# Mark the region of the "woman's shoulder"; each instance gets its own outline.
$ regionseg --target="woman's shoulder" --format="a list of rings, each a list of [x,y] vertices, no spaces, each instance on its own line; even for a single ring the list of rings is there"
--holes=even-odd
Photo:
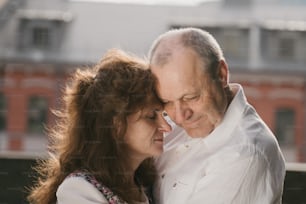
[[[57,190],[56,194],[57,198],[57,203],[60,204],[65,204],[78,203],[95,204],[108,203],[108,202],[98,189],[97,189],[83,177],[78,177],[70,176],[72,177],[67,177],[60,185]]]

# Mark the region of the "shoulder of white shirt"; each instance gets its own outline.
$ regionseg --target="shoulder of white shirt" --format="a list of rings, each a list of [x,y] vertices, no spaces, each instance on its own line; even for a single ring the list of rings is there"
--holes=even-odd
[[[97,189],[90,183],[83,178],[79,177],[69,177],[64,180],[60,185],[57,190],[56,194],[58,201],[59,204],[63,201],[62,203],[68,203],[73,201],[70,199],[79,199],[79,201],[83,200],[90,201],[91,204],[98,203],[109,203],[106,199],[98,189]]]

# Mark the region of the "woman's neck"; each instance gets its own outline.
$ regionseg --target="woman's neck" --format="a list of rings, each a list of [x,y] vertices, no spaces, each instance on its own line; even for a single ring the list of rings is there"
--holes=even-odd
[[[130,154],[127,158],[127,167],[128,165],[130,169],[134,172],[136,171],[136,170],[139,166],[145,159],[143,156],[141,156]]]
[[[133,184],[133,190],[132,190],[137,196],[138,197],[137,202],[143,202],[147,201],[147,198],[142,185],[139,181],[137,177],[135,177],[135,173],[138,168],[140,165],[146,158],[138,156],[132,155],[131,154],[127,157],[126,162],[126,164],[132,175],[131,174],[130,180],[131,184]]]

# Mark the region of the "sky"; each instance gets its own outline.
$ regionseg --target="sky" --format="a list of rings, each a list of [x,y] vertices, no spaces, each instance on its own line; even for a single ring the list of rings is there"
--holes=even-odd
[[[157,4],[166,5],[196,5],[201,2],[214,1],[219,1],[217,0],[71,0],[74,1],[94,1],[98,2],[100,1],[104,2],[119,3],[127,3],[146,4],[153,5]]]

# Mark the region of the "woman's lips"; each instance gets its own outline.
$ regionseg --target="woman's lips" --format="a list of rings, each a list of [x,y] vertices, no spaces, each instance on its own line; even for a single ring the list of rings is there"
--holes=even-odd
[[[163,136],[159,137],[155,137],[153,140],[153,141],[158,142],[163,142]]]

